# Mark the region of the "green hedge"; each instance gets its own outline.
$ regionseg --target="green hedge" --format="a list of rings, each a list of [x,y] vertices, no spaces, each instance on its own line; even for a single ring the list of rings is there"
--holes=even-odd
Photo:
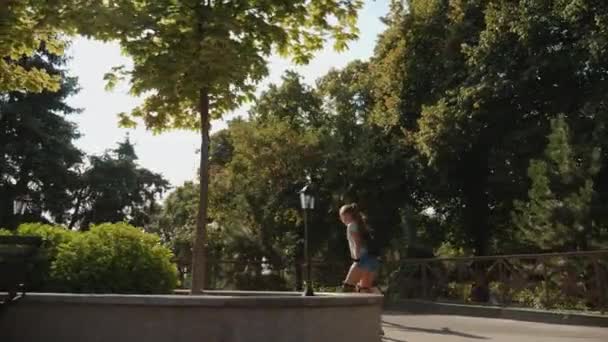
[[[170,250],[162,246],[158,236],[144,232],[139,229],[123,223],[105,224],[92,227],[90,231],[84,232],[71,231],[63,227],[41,224],[22,224],[14,233],[0,229],[0,235],[15,234],[41,237],[43,241],[42,248],[32,268],[30,291],[52,291],[86,293],[170,293],[177,285],[177,268],[172,262],[173,257]]]
[[[102,293],[170,293],[177,285],[178,274],[176,266],[172,262],[173,255],[169,249],[161,245],[160,240],[156,235],[150,234],[124,223],[95,225],[88,232],[77,234],[75,238],[65,244],[60,245],[56,260],[53,264],[51,275],[62,286],[61,290],[71,292]]]

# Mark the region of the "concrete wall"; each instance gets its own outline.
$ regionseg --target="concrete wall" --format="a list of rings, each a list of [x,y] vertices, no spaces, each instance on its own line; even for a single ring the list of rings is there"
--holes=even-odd
[[[243,297],[232,291],[229,295],[220,293],[204,296],[185,296],[181,295],[161,296],[32,294],[11,306],[0,308],[0,342],[7,342],[203,342],[269,342],[273,341],[330,342],[346,341],[355,342],[379,341],[379,329],[382,297],[373,295],[324,295],[313,297],[303,297],[290,294],[277,294],[273,296],[249,294]]]

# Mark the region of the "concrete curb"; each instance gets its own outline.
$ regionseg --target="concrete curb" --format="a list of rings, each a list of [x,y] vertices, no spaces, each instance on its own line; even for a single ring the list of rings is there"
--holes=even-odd
[[[194,307],[239,308],[307,308],[374,306],[380,307],[384,301],[382,296],[370,294],[362,295],[338,295],[319,293],[313,297],[305,297],[300,294],[287,292],[283,293],[278,292],[273,295],[260,295],[256,292],[236,291],[216,291],[212,294],[202,295],[144,295],[110,294],[82,294],[60,293],[29,293],[21,300],[25,303],[68,304],[94,305],[131,306],[167,307]]]
[[[398,300],[385,305],[386,309],[390,310],[403,311],[415,314],[428,314],[451,315],[467,316],[487,318],[505,319],[532,322],[553,324],[587,326],[598,327],[608,327],[608,315],[593,314],[589,313],[565,312],[494,306],[445,303],[420,300]]]
[[[3,306],[0,311],[0,342],[71,342],[94,341],[127,342],[187,342],[194,341],[217,342],[270,342],[277,341],[300,342],[327,342],[342,341],[361,342],[378,341],[378,330],[382,308],[382,297],[375,295],[357,295],[339,296],[321,293],[313,297],[305,297],[300,294],[282,293],[272,296],[258,293],[227,291],[217,291],[213,294],[199,295],[156,295],[29,293],[15,305]]]

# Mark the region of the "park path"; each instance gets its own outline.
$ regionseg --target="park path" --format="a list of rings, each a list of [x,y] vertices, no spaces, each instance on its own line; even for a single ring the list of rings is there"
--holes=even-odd
[[[388,342],[450,342],[477,341],[482,342],[486,341],[497,342],[608,342],[608,328],[584,327],[565,325],[546,324],[498,319],[492,319],[457,316],[427,315],[413,315],[394,312],[386,312],[382,317],[384,331],[386,335],[383,341]]]

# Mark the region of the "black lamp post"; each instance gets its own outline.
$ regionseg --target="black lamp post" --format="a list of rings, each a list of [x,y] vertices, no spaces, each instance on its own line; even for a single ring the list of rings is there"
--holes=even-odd
[[[305,237],[305,248],[304,248],[306,263],[306,286],[304,296],[314,296],[312,285],[311,274],[311,263],[309,249],[309,243],[308,220],[308,211],[314,209],[315,202],[315,198],[313,192],[313,188],[312,184],[308,184],[299,192],[301,205],[303,212],[304,221]]]

